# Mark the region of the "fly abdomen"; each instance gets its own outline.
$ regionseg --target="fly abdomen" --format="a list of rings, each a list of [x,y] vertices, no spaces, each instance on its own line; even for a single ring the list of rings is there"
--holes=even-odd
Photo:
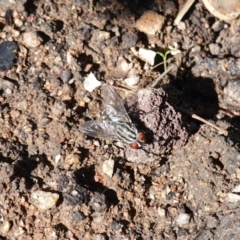
[[[130,124],[122,122],[116,122],[118,123],[114,123],[116,131],[116,133],[119,139],[120,140],[125,143],[131,144],[131,143],[135,142],[138,134],[138,130],[136,128],[133,124]]]

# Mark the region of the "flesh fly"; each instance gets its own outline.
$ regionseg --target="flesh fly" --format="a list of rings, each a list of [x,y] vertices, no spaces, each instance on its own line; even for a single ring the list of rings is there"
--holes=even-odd
[[[112,87],[106,84],[105,83],[102,87],[103,104],[102,119],[98,121],[96,120],[91,120],[80,126],[81,131],[85,134],[89,136],[103,139],[116,140],[120,141],[124,143],[130,144],[132,148],[136,149],[140,148],[142,144],[146,141],[146,137],[144,133],[139,132],[135,125],[132,122],[126,110],[122,101],[118,95]]]

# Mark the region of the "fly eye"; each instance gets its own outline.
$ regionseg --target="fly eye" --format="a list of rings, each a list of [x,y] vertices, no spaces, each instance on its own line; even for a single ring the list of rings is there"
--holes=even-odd
[[[138,138],[141,142],[145,142],[146,140],[146,135],[144,133],[140,133],[138,134]]]
[[[133,142],[131,145],[132,148],[134,149],[138,149],[139,148],[139,144],[137,142]]]

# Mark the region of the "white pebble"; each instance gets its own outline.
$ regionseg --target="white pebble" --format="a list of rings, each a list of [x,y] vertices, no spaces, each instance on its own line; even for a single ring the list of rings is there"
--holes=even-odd
[[[237,194],[232,193],[228,193],[226,197],[226,201],[230,203],[238,203],[240,200],[240,196]]]
[[[8,221],[4,221],[1,226],[0,231],[3,236],[6,236],[7,232],[8,233],[11,228],[11,223]]]
[[[56,205],[57,202],[59,198],[59,195],[56,193],[47,192],[39,190],[32,192],[31,196],[31,200],[32,204],[40,210],[45,211],[51,208]]]
[[[144,61],[150,64],[150,65],[154,65],[155,55],[156,57],[156,52],[151,50],[147,49],[140,48],[138,52],[140,58]]]
[[[124,80],[128,86],[132,86],[136,85],[139,81],[139,77],[129,77],[131,78],[127,78]]]
[[[113,175],[114,169],[114,160],[110,159],[103,162],[103,164],[102,169],[104,173],[110,177],[114,176]]]
[[[190,219],[190,215],[189,215],[185,213],[180,213],[176,218],[175,220],[178,226],[179,225],[184,225],[188,224]]]
[[[157,212],[160,217],[165,217],[166,213],[165,209],[158,207]]]
[[[135,69],[133,68],[129,71],[128,76],[125,80],[124,80],[128,86],[133,86],[137,84],[139,82],[140,78],[136,73]]]
[[[181,22],[178,23],[177,27],[178,29],[183,31],[186,30],[186,24],[185,23],[181,21]]]
[[[26,45],[28,47],[34,48],[38,47],[41,43],[41,39],[40,38],[37,34],[36,32],[26,32],[24,33],[23,34],[23,41],[24,45]]]
[[[57,165],[60,160],[61,158],[61,155],[59,154],[55,156],[55,162]]]
[[[97,140],[96,139],[93,143],[93,145],[99,147],[100,146],[100,142]]]
[[[92,73],[91,73],[85,78],[84,83],[84,89],[90,92],[91,92],[96,88],[100,86],[101,86],[101,82],[100,81],[96,79],[95,75]]]

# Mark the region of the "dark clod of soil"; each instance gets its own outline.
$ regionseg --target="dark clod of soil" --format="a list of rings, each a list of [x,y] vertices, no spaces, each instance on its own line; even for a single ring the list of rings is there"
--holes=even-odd
[[[14,42],[7,41],[0,44],[0,71],[6,71],[10,69],[13,65],[13,63],[15,56],[14,50],[15,50],[17,46],[18,45]]]
[[[139,129],[146,133],[147,137],[147,142],[143,145],[142,149],[134,149],[129,146],[126,146],[126,157],[128,161],[137,162],[146,162],[154,160],[155,156],[166,153],[173,149],[179,147],[184,146],[187,141],[189,135],[186,127],[183,121],[180,113],[175,111],[175,110],[167,101],[167,96],[165,92],[162,88],[158,89],[146,88],[148,89],[142,89],[137,92],[136,96],[127,99],[127,107],[130,115],[134,122],[135,122],[139,125]]]

